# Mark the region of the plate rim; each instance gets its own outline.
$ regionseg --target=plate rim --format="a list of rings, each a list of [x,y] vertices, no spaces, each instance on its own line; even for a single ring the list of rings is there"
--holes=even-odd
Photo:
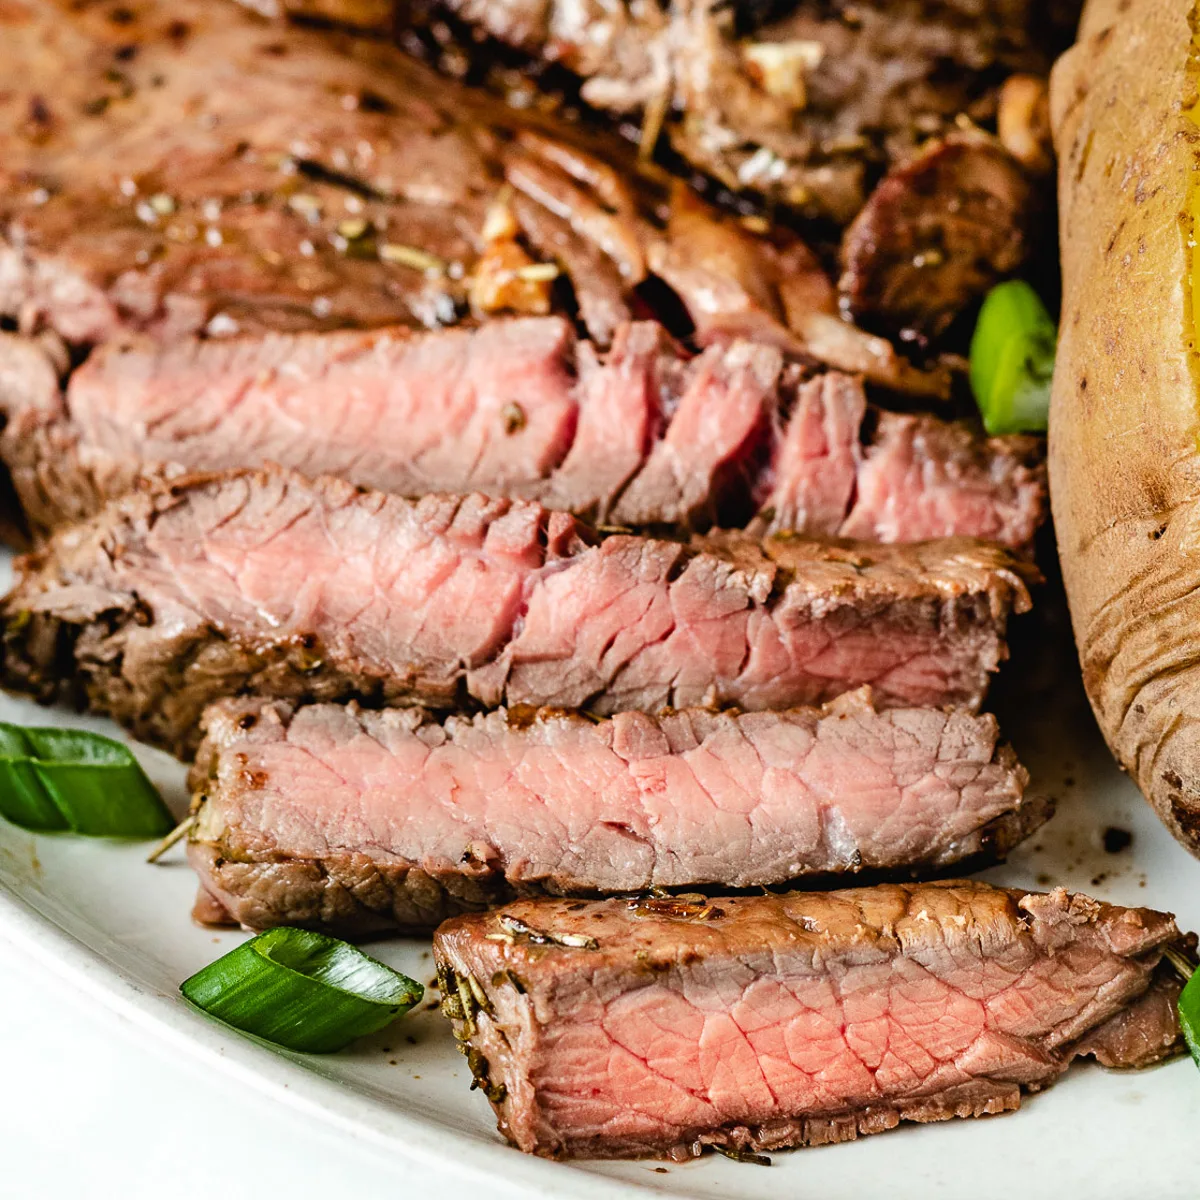
[[[150,1029],[160,1044],[182,1050],[192,1062],[253,1089],[260,1097],[278,1102],[333,1131],[348,1135],[383,1162],[397,1168],[405,1158],[519,1200],[534,1196],[552,1196],[566,1200],[612,1200],[629,1194],[662,1197],[664,1191],[650,1183],[608,1178],[564,1163],[527,1155],[502,1142],[476,1141],[403,1107],[390,1108],[370,1098],[356,1098],[347,1086],[305,1068],[300,1062],[239,1035],[143,983],[33,906],[8,882],[0,878],[0,939],[61,985],[74,1002],[85,995],[98,1000],[110,1019],[127,1019],[134,1028]],[[448,1153],[448,1142],[459,1152]]]

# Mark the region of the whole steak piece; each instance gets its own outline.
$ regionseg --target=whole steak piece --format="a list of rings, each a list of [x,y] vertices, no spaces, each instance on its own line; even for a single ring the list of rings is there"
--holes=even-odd
[[[447,915],[520,893],[590,894],[715,885],[742,887],[783,883],[794,878],[884,870],[927,871],[1002,854],[1048,815],[1046,803],[1022,797],[1027,774],[999,738],[995,718],[933,708],[877,711],[866,688],[822,708],[754,713],[697,709],[652,715],[626,711],[601,722],[560,710],[515,709],[442,719],[419,708],[368,711],[351,704],[295,706],[262,699],[229,700],[210,707],[191,780],[197,801],[188,854],[201,879],[200,913],[254,928],[305,923],[350,934],[431,928]]]
[[[498,312],[569,315],[602,347],[645,301],[643,286],[657,272],[679,296],[662,307],[703,342],[737,330],[916,395],[946,395],[947,372],[917,370],[888,343],[838,319],[836,292],[813,254],[796,235],[779,229],[764,237],[717,213],[638,160],[622,138],[594,135],[529,105],[522,109],[448,79],[381,41],[275,24],[216,0],[136,0],[110,7],[59,0],[21,0],[0,10],[0,315],[24,332],[89,346],[135,331],[163,341],[200,333],[215,337],[404,325],[425,330],[478,322]],[[55,361],[65,371],[75,359],[60,353]]]
[[[1182,1048],[1174,1004],[1181,985],[1160,958],[1180,935],[1171,917],[1151,910],[1122,908],[1063,891],[1032,895],[967,881],[733,898],[673,897],[595,901],[524,900],[487,914],[456,917],[438,929],[434,944],[445,1013],[453,1022],[477,1085],[494,1105],[502,1133],[523,1150],[548,1156],[693,1156],[712,1145],[736,1156],[791,1146],[827,1144],[893,1128],[902,1120],[931,1121],[1017,1109],[1023,1094],[1052,1084],[1078,1054],[1123,1068],[1148,1065]]]
[[[62,530],[41,550],[19,561],[17,584],[3,603],[5,684],[46,699],[69,698],[123,722],[141,738],[182,751],[194,748],[201,712],[213,699],[245,693],[299,700],[418,701],[438,707],[530,704],[612,712],[729,704],[752,710],[820,703],[869,683],[880,706],[979,705],[990,673],[1004,656],[1006,619],[1027,606],[1029,567],[1001,548],[964,539],[888,547],[723,534],[684,542],[621,534],[598,538],[574,518],[527,501],[435,495],[416,501],[275,469],[196,476],[154,485],[112,503],[91,520]]]
[[[99,343],[133,330],[166,340],[190,333],[275,332],[402,325],[434,329],[509,309],[542,314],[559,307],[557,262],[593,335],[607,343],[641,280],[664,187],[623,169],[634,161],[619,139],[590,139],[564,125],[449,81],[387,44],[333,33],[281,27],[228,4],[201,0],[134,0],[122,5],[78,5],[66,0],[23,0],[0,11],[0,163],[0,314],[16,319],[24,332],[51,330],[70,343]]]

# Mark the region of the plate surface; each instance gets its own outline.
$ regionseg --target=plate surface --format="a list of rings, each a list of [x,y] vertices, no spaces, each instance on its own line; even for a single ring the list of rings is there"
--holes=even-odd
[[[1043,1200],[1195,1196],[1190,1153],[1200,1122],[1200,1073],[1185,1059],[1141,1074],[1118,1074],[1078,1065],[1048,1093],[1028,1099],[1021,1112],[999,1118],[908,1127],[850,1145],[777,1154],[770,1170],[711,1157],[684,1165],[644,1163],[547,1164],[512,1151],[497,1137],[486,1100],[468,1090],[470,1077],[443,1020],[425,1006],[395,1027],[334,1057],[275,1054],[194,1013],[178,996],[178,982],[243,939],[241,934],[200,929],[188,919],[195,879],[177,851],[154,868],[144,863],[145,847],[32,835],[0,823],[0,932],[79,990],[271,1099],[291,1104],[394,1159],[406,1155],[444,1168],[447,1184],[491,1196],[544,1196],[604,1200],[641,1188],[665,1194],[732,1200],[802,1196],[831,1200],[961,1198]],[[1112,901],[1174,910],[1185,928],[1200,928],[1200,865],[1176,845],[1107,755],[1080,692],[1065,619],[1052,594],[1043,593],[1037,616],[1028,619],[993,699],[1007,733],[1033,774],[1033,787],[1058,799],[1059,813],[1006,864],[985,874],[994,882],[1041,888],[1060,883]],[[425,983],[433,976],[428,942],[409,939],[374,944],[370,952]],[[111,725],[0,696],[0,721],[84,726],[112,733]],[[177,812],[186,809],[182,767],[162,754],[138,749],[143,762]],[[1103,850],[1103,831],[1111,825],[1133,834],[1132,847],[1114,855]],[[7,563],[0,560],[0,586],[7,586]]]

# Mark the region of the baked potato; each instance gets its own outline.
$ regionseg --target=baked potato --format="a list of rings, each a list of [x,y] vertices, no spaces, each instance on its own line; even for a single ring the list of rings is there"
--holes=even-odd
[[[1086,690],[1109,746],[1178,838],[1200,855],[1200,419],[1196,322],[1200,128],[1196,123],[1198,54],[1193,25],[1194,0],[1089,0],[1076,45],[1057,63],[1051,82],[1051,118],[1058,157],[1064,295],[1050,417],[1050,474],[1056,531]]]

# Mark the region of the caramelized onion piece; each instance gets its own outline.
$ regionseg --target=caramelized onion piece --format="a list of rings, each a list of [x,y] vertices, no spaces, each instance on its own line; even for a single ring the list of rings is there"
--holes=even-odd
[[[800,239],[780,232],[774,241],[752,236],[732,220],[721,219],[681,186],[674,190],[666,234],[650,247],[651,268],[680,295],[695,325],[697,340],[703,343],[735,336],[749,337],[863,377],[889,389],[926,398],[948,397],[951,379],[945,370],[925,371],[914,366],[885,339],[868,334],[838,317],[836,290],[813,253]]]
[[[514,188],[568,223],[575,232],[596,245],[615,262],[626,282],[632,286],[646,277],[646,262],[636,224],[630,217],[608,212],[596,199],[560,170],[529,155],[511,157],[506,166],[506,178]]]

